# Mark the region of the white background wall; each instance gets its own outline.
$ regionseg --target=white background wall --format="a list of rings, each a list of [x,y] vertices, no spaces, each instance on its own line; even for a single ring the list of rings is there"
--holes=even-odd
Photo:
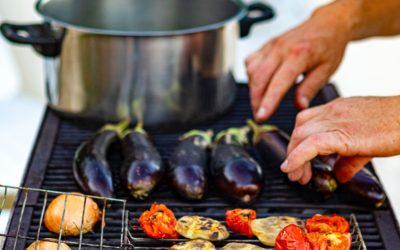
[[[17,68],[13,68],[19,73],[15,75],[16,80],[3,82],[0,89],[0,93],[6,91],[6,88],[15,89],[16,85],[22,92],[28,94],[28,95],[38,99],[44,99],[43,63],[40,56],[36,53],[28,46],[22,46],[12,45],[9,43],[4,41],[4,37],[0,36],[0,62],[3,66],[7,62],[10,64],[16,64]],[[0,20],[19,23],[33,23],[40,22],[41,19],[34,9],[35,0],[0,0]],[[9,71],[3,68],[0,68],[0,80],[5,78],[3,77]],[[4,52],[7,50],[11,52],[11,57]],[[11,94],[16,94],[15,92]]]

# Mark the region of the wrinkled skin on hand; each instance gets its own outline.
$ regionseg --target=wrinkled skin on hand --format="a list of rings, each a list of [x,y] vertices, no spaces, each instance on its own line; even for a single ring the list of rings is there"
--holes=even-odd
[[[327,81],[330,76],[337,68],[343,56],[347,44],[351,38],[349,29],[347,29],[347,18],[343,16],[344,11],[338,10],[341,6],[337,6],[334,8],[326,8],[320,11],[315,12],[313,16],[301,25],[272,40],[266,44],[260,49],[249,56],[246,60],[247,71],[249,78],[249,82],[253,113],[256,120],[261,121],[268,119],[278,107],[280,102],[289,89],[295,84],[297,78],[303,74],[304,78],[296,92],[295,101],[298,107],[302,109],[307,108],[310,102],[317,92]]]
[[[400,96],[392,97],[363,97],[339,98],[327,104],[305,110],[297,115],[295,126],[288,149],[287,160],[281,165],[281,170],[288,174],[289,180],[298,181],[303,184],[307,183],[311,177],[311,169],[309,161],[319,155],[337,154],[341,156],[333,168],[338,181],[345,182],[349,180],[373,157],[382,157],[400,154]]]

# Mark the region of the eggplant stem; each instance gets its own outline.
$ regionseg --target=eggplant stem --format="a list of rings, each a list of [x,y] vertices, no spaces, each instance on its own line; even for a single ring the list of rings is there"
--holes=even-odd
[[[138,121],[138,122],[134,128],[132,129],[128,129],[124,131],[123,132],[121,136],[121,138],[123,138],[128,134],[132,132],[140,133],[143,134],[147,135],[147,133],[144,129],[143,127],[143,123],[140,121]]]
[[[142,106],[143,103],[142,98],[136,99],[138,100],[133,101],[132,106],[133,112],[136,118],[137,122],[137,124],[143,123],[143,111]]]
[[[276,126],[267,124],[263,125],[258,125],[257,123],[250,119],[249,120],[248,118],[247,123],[251,128],[253,132],[253,136],[252,138],[253,144],[257,144],[261,138],[261,134],[264,133],[275,131],[276,131],[280,130]]]
[[[224,130],[218,133],[215,139],[215,143],[219,141],[223,138],[225,138],[225,142],[228,144],[236,144],[243,145],[248,144],[248,142],[247,135],[250,130],[251,129],[247,126],[243,126],[245,127],[234,128],[230,128],[226,130]]]
[[[180,137],[179,140],[182,141],[191,137],[198,136],[202,137],[204,140],[206,145],[204,146],[209,147],[207,146],[211,145],[212,141],[213,133],[214,135],[213,130],[201,131],[203,130],[191,130]]]
[[[117,124],[107,124],[103,126],[100,130],[101,131],[113,131],[117,133],[118,135],[118,137],[122,138],[123,133],[125,129],[129,126],[130,122],[130,119],[126,118],[127,119],[124,119],[120,122]]]

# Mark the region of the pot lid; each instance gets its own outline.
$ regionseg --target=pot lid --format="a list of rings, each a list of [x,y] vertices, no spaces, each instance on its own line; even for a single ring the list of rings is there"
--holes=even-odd
[[[184,34],[204,31],[218,28],[223,26],[230,21],[240,19],[245,15],[246,9],[242,3],[238,0],[40,0],[37,4],[37,11],[44,16],[46,20],[55,22],[64,26],[71,27],[87,32],[114,35],[129,35],[152,36]]]

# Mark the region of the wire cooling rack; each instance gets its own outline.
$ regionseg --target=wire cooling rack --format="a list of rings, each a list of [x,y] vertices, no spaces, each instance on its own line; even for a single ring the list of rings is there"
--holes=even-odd
[[[12,213],[18,220],[17,228],[8,228],[7,233],[0,233],[0,248],[2,248],[1,241],[11,241],[11,249],[24,249],[33,242],[43,240],[57,243],[60,250],[62,242],[74,249],[134,249],[147,249],[148,243],[150,243],[159,249],[169,249],[174,243],[185,241],[185,239],[169,240],[156,240],[148,238],[144,235],[137,223],[137,217],[140,213],[140,211],[135,212],[133,217],[129,218],[129,212],[126,208],[126,200],[108,198],[72,193],[67,193],[48,190],[0,185],[0,216],[1,216],[9,199],[17,193],[17,198],[14,204]],[[64,222],[65,209],[70,196],[77,196],[84,197],[84,202],[83,207],[85,207],[88,198],[93,199],[98,204],[102,214],[101,220],[89,235],[83,234],[82,228],[84,215],[86,210],[83,209],[81,225],[79,229],[80,234],[76,237],[67,237],[63,236],[62,226]],[[48,203],[57,196],[62,194],[66,194],[64,205],[60,229],[58,234],[50,233],[43,224],[43,220]],[[365,243],[355,214],[351,214],[347,217],[351,223],[352,245],[351,249],[356,250],[366,250],[367,248]],[[216,243],[216,245],[221,246],[230,242],[242,242],[246,243],[259,244],[256,238],[248,239],[238,238],[236,234],[232,234],[230,239]],[[30,221],[34,216],[40,219],[33,221],[29,224],[35,227],[34,234],[27,234],[22,231],[25,230],[24,221]],[[225,224],[223,216],[217,215],[213,216],[213,212],[209,212],[209,216],[219,220]],[[189,212],[176,212],[177,217],[185,215],[194,215],[197,213]]]
[[[11,241],[12,249],[24,249],[33,242],[43,240],[58,243],[58,249],[61,249],[61,243],[65,243],[72,248],[77,249],[133,249],[133,245],[128,242],[126,227],[126,201],[121,199],[117,199],[92,196],[74,193],[66,193],[55,191],[22,187],[17,187],[4,185],[0,185],[0,217],[5,209],[6,204],[16,192],[18,198],[15,200],[12,212],[13,216],[18,216],[18,224],[16,228],[8,228],[7,233],[0,233],[0,248],[2,247],[1,242]],[[77,196],[84,197],[82,220],[79,230],[80,234],[76,237],[65,237],[62,233],[66,208],[69,196]],[[50,233],[43,224],[43,220],[48,203],[57,196],[62,194],[66,194],[65,198],[59,234]],[[97,203],[102,214],[101,220],[93,230],[86,235],[82,230],[86,204],[88,198],[92,199]],[[26,229],[24,224],[25,220],[30,222],[35,213],[39,219],[35,224],[32,220],[31,227],[36,226],[35,235],[27,235],[21,232]],[[113,227],[113,236],[108,236],[104,233],[108,223]],[[115,231],[119,231],[120,236],[118,241],[108,239],[115,238]],[[115,230],[116,226],[121,230]]]
[[[365,243],[357,220],[355,215],[351,213],[350,218],[350,224],[352,228],[352,247],[355,248],[357,247],[358,250],[367,250],[366,244]]]

